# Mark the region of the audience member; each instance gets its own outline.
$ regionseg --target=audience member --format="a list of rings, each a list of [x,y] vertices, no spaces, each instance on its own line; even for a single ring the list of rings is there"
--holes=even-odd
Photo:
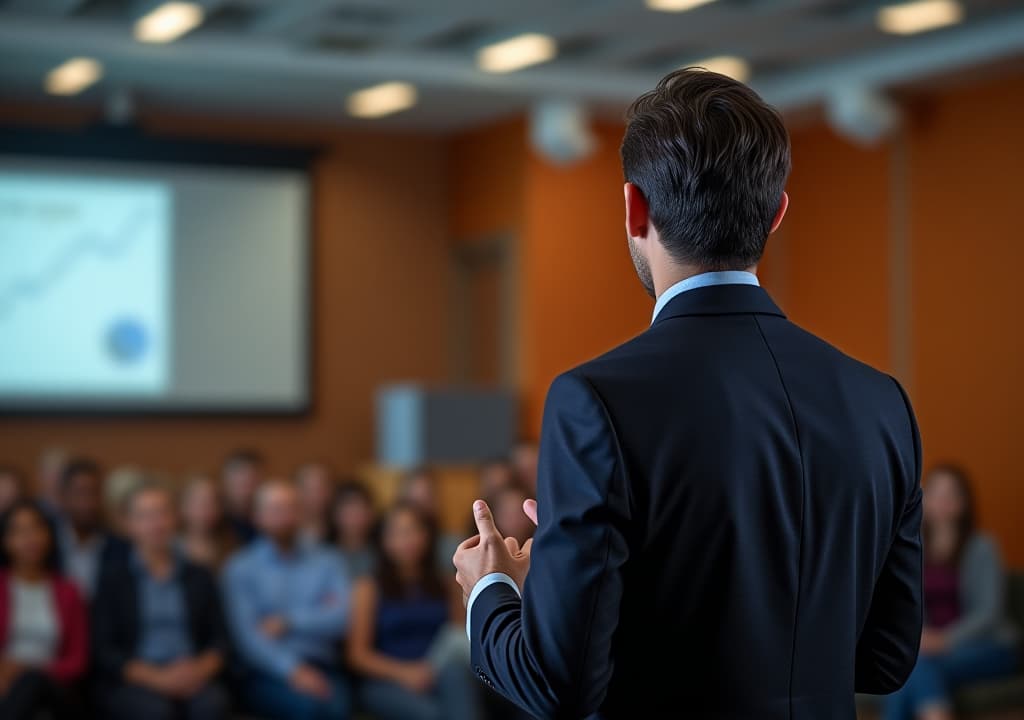
[[[301,522],[300,539],[304,543],[319,544],[328,541],[330,533],[330,507],[333,494],[333,479],[331,471],[325,464],[318,462],[311,462],[303,465],[296,471],[295,481],[299,494]]]
[[[24,496],[24,485],[23,476],[18,471],[11,467],[4,466],[0,466],[0,514],[5,512]]]
[[[376,518],[376,514],[372,494],[365,484],[355,479],[343,482],[338,488],[334,500],[332,516],[332,538],[335,548],[342,554],[349,573],[353,579],[362,577],[373,571],[375,564],[375,555],[372,542],[372,534]]]
[[[261,455],[253,450],[243,449],[235,451],[228,456],[222,467],[222,496],[225,506],[225,516],[240,544],[247,544],[256,538],[257,532],[253,519],[253,501],[256,493],[263,480],[264,461]]]
[[[517,443],[512,450],[510,458],[516,474],[519,481],[532,498],[536,495],[539,451],[538,445],[533,442],[524,440]]]
[[[229,613],[239,651],[249,671],[244,693],[253,710],[276,720],[310,719],[333,720],[349,716],[349,689],[338,664],[338,645],[346,629],[350,603],[350,584],[340,555],[323,547],[308,547],[299,542],[299,512],[296,488],[284,482],[268,482],[259,489],[256,500],[256,521],[263,536],[230,560],[226,568],[225,579]]]
[[[20,499],[8,509],[0,520],[0,718],[7,720],[31,720],[45,710],[54,719],[72,716],[74,687],[86,671],[88,654],[87,644],[88,622],[85,606],[75,585],[57,573],[56,540],[50,519],[39,504]]]
[[[101,471],[96,463],[87,459],[72,459],[64,468],[61,480],[60,511],[57,530],[58,544],[63,572],[76,583],[86,598],[92,598],[99,575],[102,567],[115,565],[127,555],[124,541],[106,532],[104,527]]]
[[[94,605],[94,645],[102,702],[107,716],[115,720],[160,720],[181,717],[191,720],[219,720],[227,716],[228,698],[218,679],[225,664],[229,648],[228,635],[215,579],[208,570],[181,557],[174,551],[174,505],[170,493],[159,485],[142,485],[126,501],[126,517],[132,545],[130,556],[123,570],[103,573]]]
[[[144,470],[134,465],[122,465],[109,472],[106,477],[103,487],[104,512],[107,523],[107,530],[113,535],[122,539],[128,536],[126,505],[126,501],[134,492],[139,487],[151,481]]]
[[[397,496],[397,500],[409,502],[415,505],[429,517],[436,519],[439,514],[439,500],[437,494],[437,480],[434,470],[428,466],[417,466],[404,473],[400,480]]]
[[[944,465],[933,469],[926,477],[923,499],[924,586],[925,624],[918,663],[904,687],[886,699],[884,718],[888,720],[952,720],[951,693],[962,684],[1012,674],[1018,664],[1013,632],[1004,615],[1005,580],[998,550],[992,539],[976,530],[972,491],[965,471],[954,466]]]
[[[427,466],[419,466],[405,473],[400,482],[397,500],[411,503],[419,508],[437,528],[441,528],[440,507],[436,475],[433,469]],[[440,533],[437,540],[435,560],[438,568],[447,573],[452,567],[452,558],[456,549],[463,538],[451,533]]]
[[[367,710],[382,720],[469,720],[478,717],[475,680],[470,675],[465,653],[452,650],[450,637],[444,633],[452,617],[452,597],[434,562],[434,524],[418,506],[406,501],[394,506],[383,519],[378,542],[378,564],[375,573],[358,581],[353,596],[353,620],[347,654],[350,666],[365,678],[361,688],[362,701]],[[457,636],[464,643],[465,637],[459,630]]]
[[[36,480],[35,495],[41,506],[53,519],[60,513],[62,490],[62,479],[65,466],[68,460],[68,454],[63,448],[51,447],[46,449],[40,454]]]
[[[500,489],[488,498],[496,526],[503,537],[514,537],[521,546],[529,539],[533,537],[535,526],[525,513],[523,507],[524,502],[530,497],[524,488],[517,483],[513,483]]]
[[[479,469],[479,485],[481,497],[491,497],[495,495],[502,489],[516,482],[516,473],[510,462],[500,458],[494,458],[484,463]]]
[[[180,548],[185,557],[196,564],[217,572],[236,548],[238,542],[224,515],[221,499],[213,482],[205,477],[195,477],[187,481],[181,495],[180,509],[181,521]]]

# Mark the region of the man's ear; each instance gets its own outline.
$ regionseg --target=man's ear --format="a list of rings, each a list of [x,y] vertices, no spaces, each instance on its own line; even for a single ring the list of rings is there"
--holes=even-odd
[[[640,189],[630,182],[625,182],[624,187],[625,213],[625,228],[628,236],[634,238],[644,238],[648,235],[649,223],[649,209],[646,199]]]
[[[788,208],[789,202],[788,194],[784,191],[781,198],[780,204],[772,223],[769,234],[774,233],[781,223],[785,215]]]

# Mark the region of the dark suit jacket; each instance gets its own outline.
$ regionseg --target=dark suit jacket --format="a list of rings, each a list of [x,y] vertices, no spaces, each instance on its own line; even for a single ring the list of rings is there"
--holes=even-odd
[[[720,718],[758,720],[854,718],[854,692],[887,693],[900,687],[916,662],[921,626],[920,441],[908,399],[895,380],[852,359],[788,321],[764,290],[754,286],[728,285],[689,290],[670,301],[649,330],[616,349],[555,379],[548,396],[541,439],[538,500],[540,517],[522,602],[511,587],[498,583],[481,592],[472,607],[472,664],[485,682],[538,718]]]
[[[140,610],[138,596],[138,577],[126,558],[115,567],[106,568],[100,578],[92,609],[92,646],[96,669],[103,682],[116,684],[121,682],[125,664],[136,657],[140,634]],[[197,654],[213,649],[220,650],[227,660],[229,649],[229,637],[222,610],[220,595],[215,579],[207,569],[182,559],[181,576],[192,646]]]

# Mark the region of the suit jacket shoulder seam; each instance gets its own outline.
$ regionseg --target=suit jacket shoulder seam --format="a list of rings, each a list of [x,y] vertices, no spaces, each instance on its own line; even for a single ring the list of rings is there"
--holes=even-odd
[[[795,660],[797,641],[797,632],[802,586],[803,553],[804,541],[804,526],[806,510],[806,471],[798,423],[791,398],[777,358],[765,334],[759,319],[756,314],[750,314],[776,370],[790,414],[795,439],[799,455],[801,479],[801,492],[799,542],[797,556],[797,573],[796,596],[794,607],[793,632],[791,643],[791,648],[789,682],[789,716],[793,718],[793,684],[795,672]]]

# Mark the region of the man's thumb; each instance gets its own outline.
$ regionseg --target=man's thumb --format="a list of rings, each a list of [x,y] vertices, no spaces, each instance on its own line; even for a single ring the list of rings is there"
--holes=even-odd
[[[476,500],[473,505],[474,518],[481,540],[487,539],[489,537],[500,537],[487,503],[482,500]]]

